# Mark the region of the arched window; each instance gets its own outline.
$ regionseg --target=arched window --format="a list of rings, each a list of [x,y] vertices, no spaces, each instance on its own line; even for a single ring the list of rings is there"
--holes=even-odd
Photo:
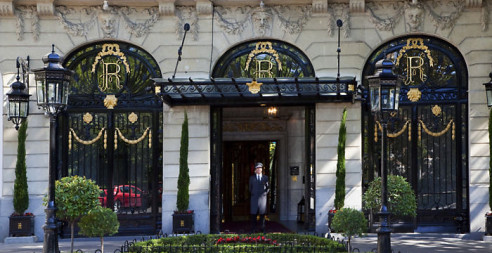
[[[65,66],[75,72],[74,77],[74,81],[71,86],[71,95],[69,99],[69,107],[81,103],[87,104],[95,103],[108,94],[112,94],[122,101],[129,100],[136,102],[138,97],[155,100],[151,90],[147,89],[153,82],[150,78],[161,77],[161,73],[158,65],[154,58],[144,50],[137,46],[128,43],[117,41],[103,41],[86,45],[67,55],[65,62]]]
[[[418,207],[417,214],[417,222],[421,225],[438,224],[444,228],[448,225],[456,231],[455,217],[462,217],[468,223],[469,206],[468,189],[468,127],[467,122],[468,100],[467,94],[468,76],[466,64],[463,57],[458,50],[447,42],[428,36],[405,36],[386,43],[373,52],[365,64],[363,77],[373,75],[375,63],[384,57],[392,60],[395,64],[394,71],[402,77],[403,81],[400,94],[400,107],[398,113],[391,115],[388,124],[388,152],[387,156],[389,173],[404,176],[411,184],[417,196]],[[381,131],[370,112],[369,105],[364,102],[362,111],[363,137],[363,183],[364,187],[380,173]],[[367,89],[367,81],[363,78],[363,84]],[[469,228],[465,223],[463,228]]]
[[[313,67],[307,56],[294,46],[284,42],[273,40],[255,40],[238,45],[231,49],[220,58],[213,71],[212,76],[216,78],[220,77],[235,78],[245,77],[254,78],[292,77],[314,77],[315,75]]]

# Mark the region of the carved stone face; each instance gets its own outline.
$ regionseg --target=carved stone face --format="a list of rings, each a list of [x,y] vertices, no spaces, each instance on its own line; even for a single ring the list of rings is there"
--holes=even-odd
[[[421,6],[417,5],[411,5],[405,9],[405,15],[407,26],[408,26],[410,31],[418,31],[420,27],[422,21],[423,15],[423,10]]]
[[[114,37],[115,30],[115,26],[116,20],[115,16],[109,13],[101,13],[99,16],[99,20],[101,28],[104,34],[104,37]]]

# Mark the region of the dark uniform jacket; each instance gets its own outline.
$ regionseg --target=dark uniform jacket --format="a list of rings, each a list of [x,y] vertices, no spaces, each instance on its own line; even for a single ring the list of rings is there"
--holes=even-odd
[[[262,175],[261,180],[257,180],[257,175],[255,174],[250,176],[249,183],[249,190],[251,194],[250,205],[250,214],[265,214],[267,205],[267,195],[270,190],[269,185],[268,176]]]

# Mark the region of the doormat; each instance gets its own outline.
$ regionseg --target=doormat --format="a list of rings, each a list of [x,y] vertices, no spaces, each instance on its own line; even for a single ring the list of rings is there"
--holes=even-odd
[[[250,233],[251,223],[250,221],[238,221],[232,222],[233,221],[229,222],[222,223],[221,229],[221,233],[230,234],[228,233],[235,234],[241,234]],[[277,222],[273,221],[266,221],[265,226],[265,233],[292,233],[294,232],[290,230],[283,225]],[[256,233],[260,233],[259,225],[258,223]]]

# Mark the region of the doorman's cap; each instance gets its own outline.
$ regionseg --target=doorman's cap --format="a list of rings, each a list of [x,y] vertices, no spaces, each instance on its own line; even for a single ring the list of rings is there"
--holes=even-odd
[[[255,169],[256,168],[263,168],[263,164],[260,162],[256,163]]]

